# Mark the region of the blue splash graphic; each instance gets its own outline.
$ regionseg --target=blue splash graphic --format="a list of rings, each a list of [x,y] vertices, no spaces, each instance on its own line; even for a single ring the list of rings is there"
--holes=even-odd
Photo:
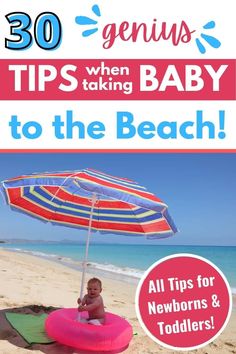
[[[81,26],[87,25],[85,26],[97,25],[98,23],[98,21],[92,18],[85,16],[78,16],[75,18],[75,22],[79,25],[83,25]],[[93,27],[93,28],[83,31],[82,34],[83,37],[87,37],[93,34],[98,31],[98,27]],[[100,9],[98,5],[96,5],[96,4],[92,6],[92,12],[98,17],[102,16],[101,15]]]
[[[208,35],[204,33],[201,33],[200,35],[202,39],[212,47],[214,48],[218,48],[221,46],[221,42],[216,38],[212,36]],[[200,53],[205,54],[206,50],[205,46],[199,38],[196,38],[196,44],[200,52]],[[210,21],[204,25],[203,28],[203,29],[207,30],[215,28],[215,23],[214,21]]]

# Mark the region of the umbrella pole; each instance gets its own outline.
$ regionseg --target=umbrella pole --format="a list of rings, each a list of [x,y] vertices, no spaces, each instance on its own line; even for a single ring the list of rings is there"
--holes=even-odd
[[[92,222],[93,214],[94,207],[97,200],[97,197],[95,193],[93,193],[92,198],[92,202],[90,214],[88,231],[87,236],[86,242],[86,246],[85,255],[82,267],[82,275],[80,292],[80,296],[81,302],[83,297],[83,293],[85,278],[86,270],[87,266],[88,256],[89,245],[90,241],[91,231]],[[80,318],[80,314],[79,312],[78,319],[79,320]]]

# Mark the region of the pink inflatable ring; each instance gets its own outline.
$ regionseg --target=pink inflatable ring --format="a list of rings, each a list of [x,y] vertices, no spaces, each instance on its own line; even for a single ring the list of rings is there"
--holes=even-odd
[[[77,320],[78,314],[78,310],[73,308],[68,308],[66,309],[60,309],[52,312],[47,318],[45,324],[45,328],[48,336],[63,344],[73,347],[80,350],[91,351],[98,353],[99,352],[121,352],[127,348],[132,338],[132,327],[126,320],[117,315],[106,312],[106,320],[104,325],[98,326],[85,323],[81,323]],[[88,314],[84,311],[81,315],[81,318],[87,318]]]

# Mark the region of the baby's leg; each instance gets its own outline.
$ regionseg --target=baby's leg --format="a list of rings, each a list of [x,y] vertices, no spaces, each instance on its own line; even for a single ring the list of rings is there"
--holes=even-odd
[[[91,319],[87,321],[89,322],[87,323],[94,325],[100,326],[103,324],[97,319]]]

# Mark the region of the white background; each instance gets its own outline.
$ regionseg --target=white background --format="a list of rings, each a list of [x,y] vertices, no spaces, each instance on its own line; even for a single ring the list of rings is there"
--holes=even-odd
[[[193,2],[186,0],[174,1],[164,1],[148,0],[142,2],[118,0],[110,1],[92,1],[86,0],[68,1],[56,1],[34,0],[33,5],[31,0],[6,1],[1,5],[0,20],[1,25],[0,36],[0,59],[22,59],[27,58],[50,59],[71,58],[82,59],[99,58],[97,59],[116,58],[152,58],[159,59],[163,58],[202,59],[236,59],[234,1],[203,1]],[[228,101],[211,102],[167,101],[96,101],[92,102],[86,101],[19,101],[13,102],[1,102],[0,117],[0,149],[236,149],[236,103]],[[146,22],[152,24],[153,18],[160,22],[166,21],[168,24],[179,23],[183,20],[193,29],[199,30],[195,36],[199,36],[203,25],[213,19],[216,23],[216,28],[207,32],[220,40],[222,44],[218,50],[206,45],[207,51],[205,55],[200,54],[194,42],[173,47],[170,42],[144,43],[140,41],[134,43],[117,40],[112,48],[106,51],[102,47],[101,29],[108,23],[127,21]],[[194,119],[197,110],[203,110],[207,120],[213,121],[218,128],[218,110],[225,110],[225,128],[226,138],[222,140],[198,139],[187,140],[182,138],[163,140],[157,137],[149,140],[145,140],[137,137],[122,141],[116,139],[116,111],[128,111],[134,114],[137,123],[146,120],[158,123],[164,120],[182,122]],[[4,38],[10,38],[8,22],[5,18],[6,13],[20,11],[28,13],[33,20],[41,12],[50,11],[55,12],[60,18],[63,28],[63,40],[59,49],[52,51],[46,51],[39,48],[34,44],[29,50],[19,51],[12,51],[4,48]],[[81,140],[75,137],[71,140],[66,139],[60,140],[55,138],[51,127],[54,115],[59,114],[63,116],[66,110],[73,110],[76,118],[83,121],[87,124],[95,120],[103,122],[106,127],[106,137],[99,140],[88,138]],[[24,139],[16,140],[11,137],[9,126],[10,116],[17,113],[22,123],[32,120],[40,123],[43,128],[43,135],[38,139],[32,140]],[[99,31],[90,37],[84,39],[80,33],[87,28],[79,26],[74,22],[75,16],[81,15],[96,18],[90,8],[95,4],[99,5],[102,14],[98,24]]]

